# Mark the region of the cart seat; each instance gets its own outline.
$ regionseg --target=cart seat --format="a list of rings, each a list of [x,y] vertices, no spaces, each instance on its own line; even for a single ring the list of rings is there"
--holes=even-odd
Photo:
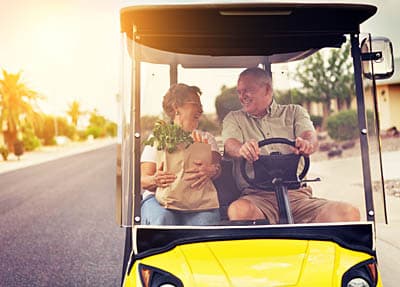
[[[228,206],[229,208],[230,203],[239,198],[240,192],[236,185],[236,182],[233,176],[233,162],[231,159],[223,158],[221,161],[221,174],[218,178],[213,181],[215,186],[217,190],[220,207],[221,220],[224,221],[228,220],[227,212]]]

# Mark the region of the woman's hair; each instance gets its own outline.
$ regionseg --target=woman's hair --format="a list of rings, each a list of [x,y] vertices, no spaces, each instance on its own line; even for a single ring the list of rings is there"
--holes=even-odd
[[[180,107],[189,102],[197,102],[201,105],[200,100],[201,90],[196,86],[189,86],[185,84],[179,83],[177,84],[173,84],[169,89],[165,95],[163,99],[163,103],[162,104],[164,112],[172,119],[174,119],[176,111],[176,108]]]

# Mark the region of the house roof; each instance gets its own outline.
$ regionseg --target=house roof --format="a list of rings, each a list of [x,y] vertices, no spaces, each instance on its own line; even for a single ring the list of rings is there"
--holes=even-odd
[[[391,78],[384,80],[377,80],[376,83],[377,86],[386,85],[400,84],[400,58],[396,58],[394,61],[394,73]]]

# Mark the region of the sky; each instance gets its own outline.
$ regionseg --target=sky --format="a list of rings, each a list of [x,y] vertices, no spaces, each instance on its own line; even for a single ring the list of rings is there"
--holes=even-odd
[[[82,109],[90,111],[96,109],[101,114],[112,120],[117,120],[117,107],[116,96],[119,92],[120,56],[119,9],[124,4],[122,0],[0,0],[0,68],[13,73],[22,72],[22,80],[29,87],[46,98],[40,103],[43,111],[50,114],[64,115],[70,103],[75,100],[81,104]],[[389,37],[393,42],[395,56],[400,57],[400,33],[396,31],[400,25],[400,0],[385,0],[351,1],[342,0],[339,2],[362,2],[378,5],[378,13],[361,26],[361,31],[370,32],[374,35]]]
[[[13,73],[22,72],[23,81],[26,85],[46,98],[41,107],[47,113],[63,115],[72,101],[77,100],[81,105],[83,109],[90,110],[96,109],[102,114],[111,119],[116,119],[116,108],[115,99],[118,91],[119,53],[120,46],[118,1],[102,0],[0,0],[0,68]]]

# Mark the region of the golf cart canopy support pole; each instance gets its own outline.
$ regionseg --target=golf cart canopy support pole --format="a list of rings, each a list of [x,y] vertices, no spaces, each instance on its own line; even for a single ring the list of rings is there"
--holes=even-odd
[[[373,200],[373,192],[371,178],[370,163],[369,152],[368,135],[366,114],[365,107],[365,103],[362,79],[361,62],[361,51],[359,41],[359,34],[351,34],[351,51],[353,59],[354,72],[355,80],[355,87],[357,102],[358,121],[358,125],[360,130],[360,144],[362,160],[363,176],[364,191],[366,207],[366,215],[368,221],[374,221],[375,215]]]

